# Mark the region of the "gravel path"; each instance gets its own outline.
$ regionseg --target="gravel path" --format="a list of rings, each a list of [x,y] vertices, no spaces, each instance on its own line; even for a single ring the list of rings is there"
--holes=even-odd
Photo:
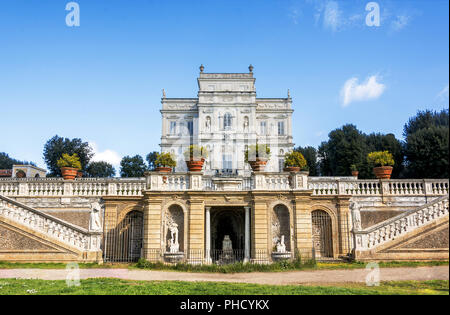
[[[325,270],[303,271],[268,273],[209,274],[207,273],[192,273],[159,271],[116,269],[80,269],[80,279],[97,278],[118,278],[130,280],[163,281],[161,280],[186,281],[210,281],[267,284],[274,285],[307,284],[350,283],[365,282],[370,270],[363,269],[343,270]],[[400,268],[383,268],[379,269],[380,275],[380,281],[425,280],[449,280],[449,266],[438,266],[436,267]],[[60,270],[30,269],[4,269],[0,271],[0,278],[38,279],[49,280],[64,280],[69,276],[73,280],[74,271]]]

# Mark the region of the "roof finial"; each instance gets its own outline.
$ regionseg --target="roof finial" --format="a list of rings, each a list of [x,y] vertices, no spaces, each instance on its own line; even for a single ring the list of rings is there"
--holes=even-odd
[[[290,100],[291,96],[290,93],[290,89],[288,89],[287,93],[288,91],[288,97]]]
[[[203,64],[201,64],[200,69],[200,73],[203,73],[205,66],[204,68]]]
[[[253,73],[254,66],[253,68],[252,64],[250,64],[249,68],[249,72],[252,73]]]
[[[164,100],[166,98],[166,94],[165,89],[162,89],[162,94]]]

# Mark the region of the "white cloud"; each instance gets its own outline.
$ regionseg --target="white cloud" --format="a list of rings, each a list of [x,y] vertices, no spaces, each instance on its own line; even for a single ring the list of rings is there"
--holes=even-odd
[[[295,8],[291,8],[289,13],[289,17],[291,18],[293,23],[296,24],[298,24],[300,15],[299,10]]]
[[[447,84],[447,86],[442,89],[437,96],[437,100],[438,99],[442,101],[448,100],[449,98],[449,84]]]
[[[406,15],[398,15],[391,23],[391,29],[395,31],[400,31],[410,23],[411,17]]]
[[[326,3],[324,11],[323,22],[324,27],[330,29],[334,32],[338,30],[339,28],[343,23],[342,12],[339,8],[339,4],[335,1],[330,1]]]
[[[90,160],[94,162],[103,161],[107,162],[115,166],[116,166],[120,165],[121,159],[120,155],[116,152],[112,150],[109,149],[99,152],[97,144],[93,142],[89,142],[89,143],[92,148],[94,152],[94,157]]]
[[[385,85],[379,82],[379,78],[376,74],[366,79],[367,80],[359,85],[359,80],[356,76],[347,80],[341,90],[342,107],[346,107],[353,102],[371,100],[379,98],[383,93],[387,87]]]

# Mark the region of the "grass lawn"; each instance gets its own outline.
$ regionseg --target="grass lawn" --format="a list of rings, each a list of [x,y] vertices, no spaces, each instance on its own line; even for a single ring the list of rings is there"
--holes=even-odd
[[[166,281],[162,282],[130,281],[107,278],[103,279],[95,279],[81,280],[81,285],[68,287],[64,281],[27,280],[11,279],[0,279],[0,295],[118,295],[449,295],[449,281],[436,280],[428,281],[415,281],[383,282],[379,287],[368,287],[363,284],[342,284],[323,286],[305,286],[297,285],[277,286],[235,283],[209,282],[186,282]]]
[[[97,263],[84,264],[80,263],[79,267],[83,269],[107,269],[111,268],[156,270],[189,272],[230,273],[255,272],[276,272],[302,270],[325,270],[348,269],[364,269],[368,263],[363,262],[337,263],[326,263],[320,262],[316,263],[312,261],[302,262],[284,262],[267,265],[247,264],[240,263],[222,266],[214,265],[191,265],[187,264],[169,265],[158,263],[150,263],[144,260],[142,260],[137,263],[127,264],[114,264],[110,263],[104,264],[95,264]],[[66,269],[66,264],[60,263],[20,263],[0,262],[0,269]],[[450,262],[446,261],[414,262],[402,261],[397,262],[379,262],[380,268],[413,267],[440,266],[448,266]]]

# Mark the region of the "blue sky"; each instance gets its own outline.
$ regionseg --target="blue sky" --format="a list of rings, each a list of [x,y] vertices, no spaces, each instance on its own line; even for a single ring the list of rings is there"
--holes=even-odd
[[[66,0],[0,0],[0,150],[18,159],[35,161],[43,167],[42,152],[45,142],[56,134],[69,138],[79,137],[94,144],[98,159],[105,159],[115,163],[124,155],[146,154],[160,147],[160,107],[161,89],[165,89],[168,97],[196,97],[198,68],[203,62],[206,72],[247,72],[250,62],[254,65],[258,97],[285,97],[290,88],[294,104],[294,140],[297,145],[320,145],[330,131],[347,123],[352,123],[365,132],[393,133],[401,139],[403,124],[420,109],[448,109],[449,55],[449,0],[416,0],[376,1],[380,8],[380,27],[366,26],[366,1],[290,0],[186,0],[182,1],[120,0],[77,0],[80,7],[80,27],[66,26]]]

